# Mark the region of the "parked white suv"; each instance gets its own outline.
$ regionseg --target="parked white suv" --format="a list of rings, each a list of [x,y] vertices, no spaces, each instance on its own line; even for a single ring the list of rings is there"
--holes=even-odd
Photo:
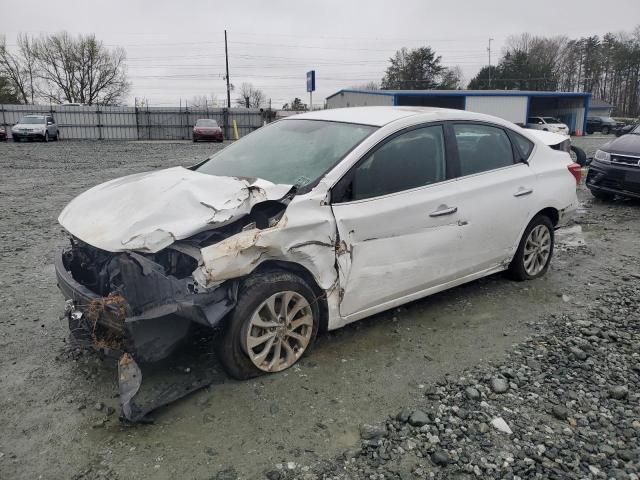
[[[558,119],[554,117],[546,116],[536,116],[534,117],[529,117],[527,123],[527,128],[533,129],[540,130],[569,135],[569,129],[567,125],[563,123]]]
[[[24,139],[29,140],[37,139],[46,142],[50,140],[58,140],[59,136],[59,130],[52,115],[44,114],[40,115],[26,115],[16,124],[12,127],[11,131],[13,140],[17,142]]]

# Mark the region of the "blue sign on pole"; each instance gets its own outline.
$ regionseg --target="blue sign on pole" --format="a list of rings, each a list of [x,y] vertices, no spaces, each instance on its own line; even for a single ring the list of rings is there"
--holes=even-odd
[[[310,70],[312,71],[307,72],[306,76],[307,82],[307,92],[311,92],[315,91],[315,70]]]

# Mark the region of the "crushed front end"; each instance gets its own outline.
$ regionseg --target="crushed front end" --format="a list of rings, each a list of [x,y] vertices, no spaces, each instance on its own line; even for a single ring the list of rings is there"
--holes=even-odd
[[[161,399],[151,408],[144,408],[135,404],[135,396],[142,382],[139,364],[159,361],[169,356],[187,336],[193,325],[198,325],[215,328],[236,303],[237,282],[229,281],[204,290],[195,283],[191,274],[198,266],[200,249],[187,242],[178,242],[154,254],[127,252],[114,253],[101,250],[71,237],[71,247],[66,249],[56,258],[55,265],[58,286],[67,300],[65,314],[68,320],[72,340],[78,344],[98,350],[109,356],[119,358],[119,380],[122,415],[129,420],[138,421],[151,409],[177,399],[172,397]]]

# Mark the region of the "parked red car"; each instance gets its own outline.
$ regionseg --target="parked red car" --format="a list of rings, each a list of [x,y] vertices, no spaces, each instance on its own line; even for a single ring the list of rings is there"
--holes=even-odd
[[[223,142],[224,139],[222,129],[218,125],[216,121],[211,119],[198,119],[193,129],[193,141],[196,142],[200,140],[207,140],[212,141]]]
[[[0,141],[5,141],[7,140],[7,136],[6,129],[2,126],[0,126]]]

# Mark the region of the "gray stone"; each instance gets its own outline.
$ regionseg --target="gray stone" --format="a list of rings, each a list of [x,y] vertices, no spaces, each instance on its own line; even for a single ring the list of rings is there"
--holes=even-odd
[[[412,413],[410,409],[404,408],[396,415],[396,420],[405,423],[408,421],[411,414]]]
[[[555,405],[552,410],[552,413],[554,417],[560,420],[565,420],[569,417],[569,412],[567,408],[560,405]]]
[[[501,394],[507,392],[509,388],[509,384],[508,383],[504,378],[498,377],[493,377],[491,380],[490,384],[491,388],[494,393]]]
[[[586,360],[587,356],[587,353],[577,347],[572,347],[571,346],[570,351],[576,359],[582,361]]]
[[[626,387],[624,386],[615,386],[609,389],[609,396],[614,399],[620,400],[625,399],[628,395],[628,391]]]
[[[480,399],[480,393],[476,388],[472,387],[466,387],[465,391],[466,396],[471,400],[476,400]]]
[[[416,409],[410,416],[408,420],[409,424],[413,426],[420,427],[430,422],[430,419],[428,415],[422,411]]]
[[[385,426],[364,424],[360,426],[360,435],[363,440],[375,440],[386,437],[389,434]]]
[[[431,455],[431,459],[434,464],[442,466],[447,465],[450,461],[449,455],[444,451],[442,450],[437,450]]]

